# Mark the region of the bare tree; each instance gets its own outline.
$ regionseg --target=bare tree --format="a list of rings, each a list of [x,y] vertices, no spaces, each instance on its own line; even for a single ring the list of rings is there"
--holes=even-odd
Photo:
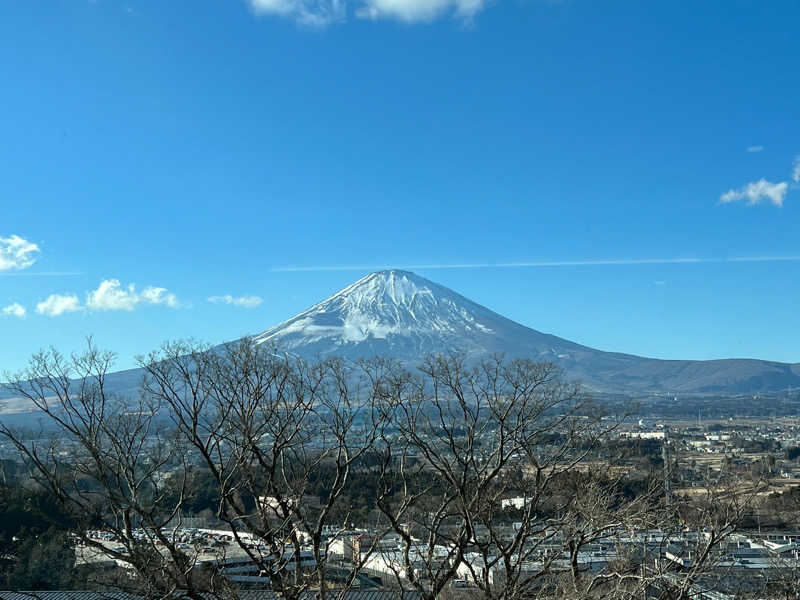
[[[159,405],[145,396],[133,400],[117,398],[106,391],[106,376],[114,358],[113,354],[100,351],[89,341],[87,352],[66,357],[54,350],[44,351],[33,356],[27,369],[12,380],[10,387],[16,394],[31,401],[55,427],[55,433],[25,436],[0,423],[0,434],[14,444],[26,462],[34,479],[57,500],[76,523],[76,532],[82,555],[89,560],[99,557],[126,564],[139,588],[151,594],[167,596],[179,588],[197,599],[197,579],[192,558],[181,551],[165,532],[165,527],[179,514],[182,497],[172,504],[166,502],[167,492],[161,476],[169,463],[185,466],[180,440],[164,432],[156,422]],[[107,531],[117,543],[107,544],[89,533],[93,530]],[[141,528],[145,537],[134,536],[134,528]]]
[[[216,516],[230,528],[237,545],[269,580],[272,588],[286,598],[297,598],[313,587],[323,598],[329,595],[332,574],[325,561],[332,543],[341,536],[341,531],[331,528],[348,522],[349,506],[344,506],[335,522],[331,517],[341,506],[350,471],[372,446],[384,424],[376,402],[383,386],[380,374],[330,360],[311,365],[279,354],[245,340],[214,351],[180,344],[169,345],[144,361],[146,395],[164,404],[177,432],[211,474],[220,496]],[[358,561],[346,569],[339,568],[336,594],[348,590],[359,575],[360,565]],[[312,478],[324,477],[325,498],[319,503],[307,499],[307,489]]]
[[[90,341],[87,351],[67,358],[53,350],[36,354],[27,370],[13,378],[12,391],[32,402],[57,430],[49,438],[31,437],[0,424],[0,433],[17,447],[37,481],[56,498],[75,521],[81,554],[88,560],[109,559],[124,567],[116,583],[157,598],[180,594],[190,598],[227,597],[235,592],[229,575],[237,569],[263,575],[275,591],[288,598],[298,598],[312,588],[325,598],[334,579],[337,594],[348,590],[359,576],[359,562],[332,575],[325,558],[350,507],[341,505],[350,470],[377,438],[381,423],[373,404],[380,382],[334,360],[310,365],[274,354],[247,341],[214,349],[195,344],[171,344],[141,361],[145,374],[139,398],[116,398],[107,391],[106,376],[115,356],[98,350]],[[209,472],[218,503],[215,516],[229,528],[235,544],[215,560],[203,560],[199,548],[188,548],[175,535],[191,493],[190,480],[200,466]],[[324,478],[325,499],[307,501],[305,490],[314,475]]]
[[[76,539],[86,561],[104,557],[122,566],[117,586],[128,584],[149,597],[233,598],[241,575],[249,574],[289,600],[299,600],[312,593],[324,599],[341,597],[371,576],[428,600],[465,594],[490,600],[533,598],[686,598],[715,584],[709,574],[724,561],[723,545],[734,534],[756,491],[708,484],[706,497],[667,503],[661,475],[656,472],[635,495],[625,493],[624,476],[612,473],[599,448],[620,423],[620,417],[606,416],[552,364],[497,357],[475,364],[459,356],[430,356],[414,371],[380,358],[352,365],[334,359],[308,363],[245,340],[216,348],[190,343],[169,344],[141,360],[144,377],[137,398],[118,398],[107,392],[106,375],[115,357],[90,345],[85,353],[67,358],[54,351],[38,353],[10,387],[33,402],[58,430],[54,437],[27,436],[0,424],[0,434],[16,446],[35,478],[76,521]],[[195,484],[201,472],[214,503],[214,517],[233,542],[216,558],[186,544],[178,533],[197,491]],[[355,514],[367,514],[357,503],[363,496],[373,509],[370,535],[355,537],[349,530]],[[333,548],[349,545],[348,556],[333,560]],[[92,532],[114,537],[112,544]]]
[[[723,588],[732,594],[744,590],[732,551],[738,532],[757,499],[761,481],[744,478],[730,479],[719,473],[707,473],[701,486],[693,488],[695,494],[678,496],[656,509],[655,519],[659,535],[653,540],[652,561],[641,571],[640,586],[652,598],[663,600],[683,600],[687,598],[700,598],[710,592],[720,592]],[[743,579],[753,579],[748,573]]]
[[[378,505],[400,542],[398,552],[384,560],[396,575],[423,597],[434,599],[456,579],[466,579],[486,598],[520,598],[540,591],[557,569],[561,550],[569,548],[573,559],[568,568],[577,582],[581,577],[576,558],[582,547],[617,527],[628,526],[621,512],[607,520],[599,519],[598,506],[581,504],[588,498],[558,497],[564,481],[617,422],[603,422],[577,386],[565,383],[555,365],[522,360],[506,361],[498,357],[471,368],[458,356],[428,358],[417,378],[408,378],[394,387],[387,409],[392,413],[393,435],[383,439],[384,459],[381,477],[382,491]],[[503,518],[503,503],[517,502],[518,508],[513,519]],[[607,501],[612,497],[595,494],[590,502]]]

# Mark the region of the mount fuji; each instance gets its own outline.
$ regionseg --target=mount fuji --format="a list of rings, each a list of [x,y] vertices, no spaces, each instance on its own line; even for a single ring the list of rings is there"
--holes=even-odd
[[[734,394],[778,391],[800,387],[800,365],[749,359],[729,359],[704,361],[651,359],[628,354],[605,352],[534,330],[504,317],[440,285],[407,271],[388,270],[370,274],[292,318],[251,338],[258,344],[267,344],[282,352],[309,360],[335,356],[353,360],[375,356],[391,357],[412,367],[430,353],[460,352],[471,362],[500,352],[509,358],[519,357],[556,363],[563,369],[567,379],[580,381],[587,390],[620,393],[699,393]],[[106,390],[125,396],[137,394],[142,375],[140,368],[107,374]],[[0,414],[5,421],[16,415],[29,420],[32,408],[28,401],[14,397],[0,387]]]
[[[748,359],[730,359],[705,361],[661,360],[598,350],[529,328],[504,317],[440,285],[407,271],[387,270],[369,274],[327,299],[282,323],[254,337],[256,343],[273,345],[279,349],[310,360],[334,355],[350,359],[382,355],[413,364],[429,353],[460,351],[469,361],[501,352],[508,357],[523,357],[559,364],[569,379],[581,380],[589,389],[620,392],[631,391],[703,392],[735,393],[778,390],[800,386],[800,365]]]
[[[465,354],[467,358],[477,358],[498,352],[552,361],[586,349],[580,345],[524,327],[440,285],[407,271],[390,270],[369,274],[320,303],[255,337],[255,343],[266,343],[308,359],[333,355],[354,359],[378,355],[388,356],[407,362],[419,361],[425,354],[457,351]]]

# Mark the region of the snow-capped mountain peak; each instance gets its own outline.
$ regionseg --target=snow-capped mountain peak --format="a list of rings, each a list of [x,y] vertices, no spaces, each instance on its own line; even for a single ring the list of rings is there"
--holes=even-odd
[[[451,291],[413,273],[399,270],[386,270],[369,274],[332,296],[296,316],[256,337],[258,343],[270,342],[291,350],[298,345],[326,341],[336,347],[373,340],[399,341],[393,338],[402,337],[406,338],[441,334],[458,335],[473,332],[491,333],[491,319],[499,316]]]
[[[587,389],[618,392],[693,392],[735,393],[782,390],[800,387],[800,365],[747,359],[735,359],[704,361],[660,360],[598,350],[529,328],[504,317],[440,285],[407,271],[387,270],[370,274],[292,318],[250,339],[312,361],[327,356],[355,359],[383,356],[395,359],[413,368],[429,353],[462,352],[469,361],[495,354],[556,363],[563,368],[568,379],[581,381]],[[119,394],[137,395],[142,371],[132,370],[108,375],[107,389]],[[30,410],[27,404],[9,404],[13,399],[0,388],[0,398],[5,400],[4,420],[10,413]]]
[[[616,391],[621,389],[698,391],[780,389],[800,386],[800,364],[793,365],[752,360],[665,361],[597,350],[526,327],[502,316],[440,285],[407,271],[388,270],[371,273],[309,309],[255,337],[256,343],[268,343],[280,350],[311,360],[331,355],[353,360],[378,355],[393,358],[410,365],[417,364],[426,354],[460,352],[471,360],[495,354],[558,363],[570,379],[577,379],[592,388]]]

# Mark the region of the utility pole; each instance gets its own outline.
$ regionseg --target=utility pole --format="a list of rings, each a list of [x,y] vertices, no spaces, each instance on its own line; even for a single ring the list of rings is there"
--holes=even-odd
[[[670,468],[668,448],[668,430],[665,426],[664,433],[664,437],[662,443],[662,456],[664,480],[665,504],[666,508],[669,509],[671,503],[670,490]]]

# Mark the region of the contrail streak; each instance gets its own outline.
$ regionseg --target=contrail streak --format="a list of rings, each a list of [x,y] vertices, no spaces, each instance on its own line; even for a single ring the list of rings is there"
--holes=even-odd
[[[66,272],[32,272],[18,271],[12,272],[4,271],[0,271],[0,277],[37,277],[76,276],[81,276],[86,274],[83,272],[68,271]]]
[[[458,263],[436,264],[388,265],[283,266],[270,268],[270,272],[311,272],[334,271],[371,271],[395,268],[406,269],[477,269],[500,268],[530,268],[588,266],[615,266],[638,265],[679,264],[768,262],[795,262],[800,261],[800,256],[754,256],[752,257],[733,257],[727,258],[697,257],[627,259],[596,259],[574,260],[544,260],[494,263]]]

